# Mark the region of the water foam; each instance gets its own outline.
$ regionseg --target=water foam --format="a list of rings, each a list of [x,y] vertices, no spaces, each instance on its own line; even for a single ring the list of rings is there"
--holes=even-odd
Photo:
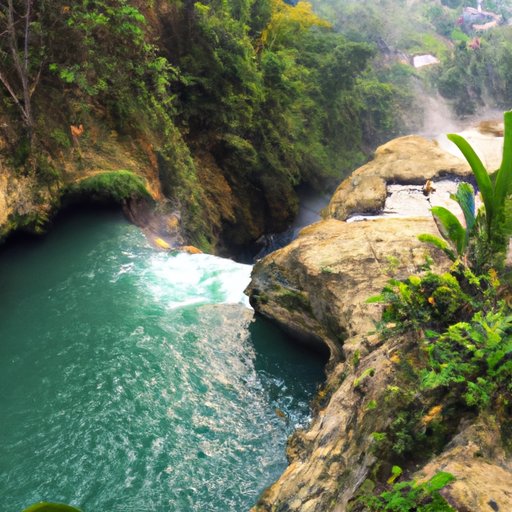
[[[243,293],[249,283],[252,269],[251,265],[237,263],[231,260],[206,254],[198,254],[194,255],[184,254],[172,255],[165,253],[156,253],[152,258],[143,278],[157,299],[166,302],[166,307],[172,309],[191,304],[242,304],[250,308],[248,297]]]
[[[295,426],[304,426],[310,417],[308,403],[321,376],[322,361],[315,362],[310,355],[285,342],[280,332],[237,303],[247,303],[243,293],[252,267],[212,256],[155,252],[136,228],[116,219],[94,218],[69,222],[66,229],[56,229],[49,241],[32,254],[0,258],[4,279],[0,331],[0,405],[4,414],[0,423],[0,492],[3,512],[18,512],[34,501],[65,501],[88,511],[137,512],[248,510],[260,493],[286,468],[285,441]],[[282,410],[288,421],[275,414]]]

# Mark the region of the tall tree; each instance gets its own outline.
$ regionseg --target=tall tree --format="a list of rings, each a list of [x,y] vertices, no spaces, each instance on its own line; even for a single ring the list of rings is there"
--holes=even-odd
[[[15,4],[14,0],[8,0],[0,3],[0,56],[2,63],[0,70],[0,81],[8,92],[21,114],[23,122],[28,130],[29,136],[32,140],[34,125],[31,98],[40,80],[42,65],[42,60],[37,58],[38,62],[34,67],[31,57],[31,50],[33,34],[32,26],[34,18],[33,0],[19,0]]]

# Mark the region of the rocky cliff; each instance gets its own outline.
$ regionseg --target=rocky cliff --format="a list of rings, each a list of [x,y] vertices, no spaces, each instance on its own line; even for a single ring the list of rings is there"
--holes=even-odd
[[[31,233],[41,233],[47,230],[52,219],[62,206],[78,201],[121,203],[132,221],[145,229],[151,241],[161,237],[169,246],[178,247],[187,241],[211,252],[224,252],[230,247],[235,251],[253,242],[267,232],[269,225],[283,230],[292,220],[297,208],[298,201],[292,185],[278,179],[255,192],[244,179],[229,175],[215,163],[208,153],[200,152],[192,159],[187,150],[182,163],[177,155],[163,156],[158,148],[162,146],[161,136],[154,133],[137,134],[132,137],[122,137],[100,120],[90,117],[79,138],[61,131],[63,142],[59,148],[38,148],[38,155],[22,165],[17,167],[14,156],[18,142],[15,134],[0,133],[0,241],[13,232],[22,230]],[[171,159],[174,167],[179,168],[184,176],[192,168],[198,173],[185,178],[169,168]],[[148,193],[142,195],[133,190],[133,179],[138,180]],[[177,133],[173,148],[177,154],[185,147]],[[113,182],[110,177],[117,175]]]
[[[387,218],[350,223],[344,222],[352,213],[375,212],[382,209],[387,193],[387,186],[392,183],[420,183],[446,175],[467,176],[467,169],[455,158],[441,151],[435,143],[416,137],[405,137],[391,142],[378,149],[373,161],[359,169],[340,185],[328,207],[325,220],[304,229],[293,243],[256,263],[248,290],[251,302],[257,312],[275,321],[300,341],[329,348],[331,356],[325,388],[319,392],[316,417],[308,430],[295,433],[288,445],[289,466],[281,478],[264,493],[253,511],[288,511],[315,512],[359,510],[352,499],[360,493],[373,489],[389,477],[392,464],[398,461],[410,478],[425,479],[441,470],[451,472],[457,480],[442,491],[446,500],[458,511],[512,511],[512,496],[505,483],[512,481],[512,461],[502,448],[502,434],[492,420],[474,417],[473,413],[455,414],[451,399],[443,401],[436,394],[416,394],[407,373],[421,357],[417,332],[387,337],[372,332],[381,312],[378,306],[365,302],[369,297],[379,292],[390,277],[401,279],[422,271],[428,258],[428,247],[416,240],[419,233],[436,233],[436,226],[430,218]],[[440,254],[432,254],[438,271],[448,267],[448,261]]]
[[[139,177],[150,195],[157,201],[163,198],[159,181],[155,155],[150,144],[143,141],[133,142],[120,142],[115,132],[101,130],[98,124],[88,126],[80,141],[75,139],[73,145],[59,151],[52,156],[48,153],[42,153],[38,161],[24,167],[17,167],[13,159],[15,135],[4,133],[0,140],[0,240],[15,230],[23,229],[30,232],[41,232],[45,230],[49,221],[61,206],[61,202],[71,188],[92,177],[121,170],[126,170]]]

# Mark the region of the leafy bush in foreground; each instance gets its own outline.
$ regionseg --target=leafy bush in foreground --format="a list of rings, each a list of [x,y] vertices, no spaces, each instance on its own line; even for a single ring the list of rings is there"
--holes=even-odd
[[[451,326],[445,333],[433,337],[424,343],[429,357],[429,366],[422,373],[422,388],[429,389],[443,387],[447,389],[457,389],[464,398],[468,406],[475,406],[483,410],[499,401],[512,402],[512,316],[503,303],[497,310],[485,313],[478,311],[469,322],[461,322]]]
[[[23,512],[81,512],[80,509],[68,505],[56,503],[41,502],[33,505],[25,509]]]
[[[453,261],[460,260],[478,273],[493,267],[502,268],[508,243],[508,234],[512,220],[507,205],[507,198],[511,196],[512,188],[512,111],[504,112],[504,144],[501,164],[495,176],[491,177],[471,145],[462,137],[456,134],[449,134],[448,138],[457,145],[470,165],[481,195],[484,205],[475,216],[475,203],[474,192],[471,186],[464,183],[460,185],[456,194],[450,196],[459,204],[464,214],[465,228],[452,212],[443,207],[432,207],[432,213],[442,236],[446,242],[432,235],[421,235],[420,240],[430,243],[444,251]]]
[[[455,480],[454,476],[449,473],[443,472],[439,472],[428,481],[423,483],[419,483],[412,481],[407,481],[394,484],[390,490],[382,492],[379,496],[364,496],[358,500],[364,505],[363,509],[356,509],[375,512],[449,512],[454,510],[444,499],[438,492],[443,488]]]

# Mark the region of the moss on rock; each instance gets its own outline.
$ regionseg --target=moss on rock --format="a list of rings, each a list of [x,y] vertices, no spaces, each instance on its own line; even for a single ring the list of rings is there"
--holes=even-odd
[[[122,170],[105,172],[92,175],[69,186],[65,195],[69,197],[75,197],[89,199],[95,201],[103,202],[114,201],[121,204],[131,199],[140,198],[151,198],[142,178],[131,171]]]

